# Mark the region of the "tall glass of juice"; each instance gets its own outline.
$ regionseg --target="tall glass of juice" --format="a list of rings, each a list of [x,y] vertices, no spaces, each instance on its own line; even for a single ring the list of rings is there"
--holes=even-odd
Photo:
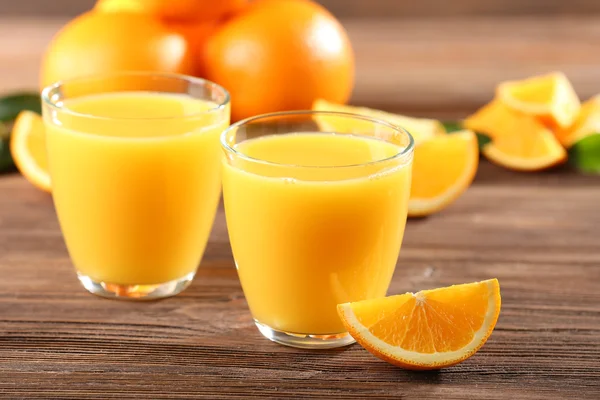
[[[303,348],[329,348],[343,346],[353,342],[337,315],[336,304],[385,296],[397,262],[407,217],[407,205],[410,189],[413,140],[409,133],[398,127],[385,122],[352,114],[299,111],[258,116],[234,124],[220,136],[224,151],[223,188],[227,226],[238,273],[251,313],[260,332],[269,339],[286,345]]]
[[[76,79],[57,83],[44,89],[42,94],[48,158],[54,203],[68,250],[80,281],[89,292],[105,297],[135,299],[153,299],[176,295],[190,283],[202,258],[217,208],[221,182],[221,154],[219,136],[229,124],[229,95],[225,89],[209,81],[180,75],[134,72]]]

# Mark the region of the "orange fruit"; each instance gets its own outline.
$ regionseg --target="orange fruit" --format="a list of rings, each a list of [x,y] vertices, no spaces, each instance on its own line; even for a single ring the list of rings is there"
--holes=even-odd
[[[481,132],[490,136],[492,140],[482,150],[483,154],[491,161],[506,168],[523,171],[535,171],[551,167],[565,161],[567,154],[552,132],[533,116],[518,112],[508,107],[498,100],[494,100],[464,121],[464,126],[471,130]]]
[[[334,103],[321,99],[317,99],[313,104],[312,109],[318,111],[327,111],[351,113],[367,116],[373,118],[382,120],[401,127],[408,131],[413,137],[415,143],[419,143],[436,135],[445,134],[444,128],[440,121],[432,119],[419,118],[415,118],[402,115],[389,113],[364,107],[358,107]],[[360,121],[353,121],[346,119],[325,118],[317,121],[322,129],[332,131],[347,132],[352,131],[345,125],[349,122],[360,124]],[[370,123],[365,122],[367,125],[363,128],[357,126],[355,130],[358,132],[364,132],[370,129]]]
[[[412,217],[426,216],[445,208],[456,200],[470,185],[476,173],[478,166],[479,154],[477,138],[474,132],[466,130],[447,135],[441,122],[433,119],[415,118],[367,108],[336,104],[319,99],[313,103],[313,110],[352,113],[382,120],[404,128],[413,136],[416,144],[412,169],[412,177],[411,192],[408,207],[408,215]],[[336,132],[368,132],[372,129],[370,123],[345,119],[321,118],[317,116],[316,121],[321,129]],[[348,126],[349,122],[355,125]]]
[[[309,0],[258,0],[253,2],[241,13],[236,15],[223,25],[216,34],[209,38],[204,56],[207,78],[226,87],[232,96],[232,118],[236,120],[268,112],[310,108],[315,100],[320,98],[337,103],[345,103],[351,94],[354,77],[354,55],[346,33],[340,23],[323,7]]]
[[[415,149],[412,170],[411,192],[408,205],[408,216],[413,217],[426,216],[445,208],[461,196],[471,184],[477,172],[479,157],[479,151],[477,138],[474,132],[466,130],[446,135],[435,136],[417,145]]]
[[[236,12],[242,9],[248,2],[248,0],[143,0],[98,0],[95,7],[96,10],[104,12],[124,12],[122,11],[147,13],[159,18],[171,21],[206,21],[215,20]]]
[[[46,50],[41,67],[41,85],[46,86],[60,80],[83,76],[95,75],[117,71],[154,71],[190,74],[194,73],[193,58],[186,40],[182,35],[171,30],[164,24],[144,14],[134,13],[108,13],[88,12],[74,19],[58,32]]]
[[[186,38],[189,48],[193,58],[193,76],[204,77],[205,73],[204,61],[201,55],[204,53],[206,44],[210,36],[216,32],[222,23],[216,20],[211,21],[187,22],[169,22],[168,27]]]
[[[13,126],[10,143],[10,147],[11,155],[17,167],[20,171],[32,184],[41,189],[49,192],[51,189],[50,177],[48,171],[48,166],[46,154],[45,135],[45,129],[43,121],[40,115],[30,111],[22,111],[17,117]]]
[[[563,146],[569,148],[578,141],[591,134],[600,133],[600,96],[595,97],[590,99],[583,104],[579,113],[574,123],[566,129],[557,129],[554,133]]]
[[[338,305],[338,313],[346,329],[359,344],[376,356],[390,363],[407,369],[420,370],[438,369],[458,364],[475,354],[489,338],[496,324],[501,308],[500,288],[497,279],[399,295]]]
[[[497,87],[497,98],[507,106],[522,113],[538,117],[544,123],[552,127],[566,128],[574,122],[579,112],[580,106],[580,101],[569,80],[563,73],[557,72],[549,74],[530,78],[524,80],[503,82]]]

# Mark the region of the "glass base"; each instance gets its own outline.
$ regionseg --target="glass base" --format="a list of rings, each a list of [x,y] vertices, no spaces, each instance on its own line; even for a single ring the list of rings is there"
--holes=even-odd
[[[256,320],[255,323],[262,335],[270,340],[280,344],[292,347],[304,349],[328,349],[342,347],[355,343],[354,339],[348,332],[344,333],[328,335],[311,335],[290,333],[282,331],[276,330]]]
[[[79,280],[86,289],[93,294],[106,298],[126,300],[154,300],[173,296],[183,291],[191,282],[196,272],[192,272],[184,277],[161,284],[149,285],[124,285],[105,282],[98,282],[93,280],[88,276],[78,273]]]

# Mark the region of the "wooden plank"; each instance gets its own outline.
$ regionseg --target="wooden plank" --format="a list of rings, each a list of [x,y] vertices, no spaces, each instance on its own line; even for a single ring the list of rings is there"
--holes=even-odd
[[[494,335],[477,356],[458,366],[438,373],[410,373],[380,362],[356,345],[342,351],[308,352],[278,346],[261,337],[253,325],[234,268],[226,234],[223,211],[219,211],[211,239],[198,276],[189,289],[175,298],[149,304],[102,300],[86,293],[77,281],[64,248],[49,196],[36,190],[16,174],[0,178],[0,188],[0,288],[0,393],[8,397],[44,398],[57,393],[62,398],[155,397],[168,398],[242,398],[269,396],[281,398],[362,398],[366,397],[435,399],[564,398],[595,399],[600,390],[600,349],[597,339],[600,332],[600,248],[598,240],[600,216],[596,211],[600,190],[595,179],[561,171],[537,175],[510,173],[484,162],[473,188],[451,208],[431,218],[409,221],[402,253],[390,292],[396,293],[497,276],[502,283],[503,311]]]

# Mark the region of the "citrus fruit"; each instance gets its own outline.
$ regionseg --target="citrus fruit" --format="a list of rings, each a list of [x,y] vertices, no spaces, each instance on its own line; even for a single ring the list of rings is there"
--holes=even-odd
[[[566,160],[566,152],[550,130],[534,117],[511,109],[498,100],[494,100],[463,121],[465,127],[474,131],[485,133],[491,137],[492,141],[484,146],[482,150],[483,154],[491,161],[506,168],[523,171],[532,171],[544,169],[560,163]]]
[[[500,84],[497,89],[497,98],[508,107],[520,112],[538,117],[543,122],[552,127],[566,128],[573,123],[579,113],[580,101],[571,84],[563,73],[557,72],[517,81],[508,81]]]
[[[168,27],[175,32],[179,33],[186,39],[193,58],[193,76],[205,77],[204,59],[200,56],[204,53],[205,47],[209,37],[215,33],[222,23],[214,19],[213,21],[183,22],[169,22]]]
[[[422,370],[438,369],[460,363],[475,354],[487,340],[495,326],[500,312],[501,302],[499,283],[496,278],[491,280],[411,293],[338,305],[338,313],[345,327],[359,344],[376,356],[390,363],[407,369]]]
[[[354,55],[346,33],[340,23],[323,7],[309,0],[259,0],[253,2],[242,12],[234,16],[221,27],[216,34],[209,38],[204,56],[207,78],[220,84],[227,88],[232,98],[232,118],[236,120],[255,115],[269,112],[310,108],[315,100],[320,98],[339,103],[345,103],[351,94],[354,77]]]
[[[173,21],[208,21],[217,19],[240,10],[248,3],[248,0],[220,0],[216,1],[212,0],[98,0],[95,7],[96,11],[107,12],[140,12],[150,14],[161,19]]]
[[[60,80],[83,76],[99,75],[116,71],[154,71],[190,74],[194,73],[193,58],[186,40],[182,35],[171,30],[164,24],[144,14],[134,13],[108,13],[88,12],[74,19],[58,32],[46,50],[41,67],[41,85],[46,86]]]
[[[570,148],[578,141],[591,134],[600,133],[600,96],[597,96],[585,102],[581,107],[581,109],[574,123],[566,129],[556,129],[555,134],[558,139],[566,148]]]
[[[474,132],[467,130],[463,130],[452,134],[435,136],[418,144],[415,148],[412,170],[411,192],[408,207],[408,215],[412,217],[425,216],[441,210],[456,200],[469,186],[473,180],[477,171],[479,158],[479,152],[477,138]]]
[[[17,167],[20,171],[32,184],[41,189],[49,192],[51,189],[50,179],[46,154],[45,137],[45,129],[43,121],[39,114],[29,111],[22,111],[17,117],[13,127],[10,144],[11,155]]]
[[[389,113],[382,111],[362,107],[358,107],[332,103],[322,99],[318,99],[313,104],[312,109],[318,111],[326,111],[341,112],[357,114],[383,120],[406,129],[413,137],[416,143],[430,138],[436,135],[445,133],[444,127],[438,120],[430,119],[408,117],[403,115]],[[346,125],[349,121],[356,124],[361,122],[355,120],[328,118],[319,120],[317,116],[317,121],[323,130],[346,132],[350,131]],[[365,120],[366,128],[358,131],[365,131],[369,130],[370,124]]]

